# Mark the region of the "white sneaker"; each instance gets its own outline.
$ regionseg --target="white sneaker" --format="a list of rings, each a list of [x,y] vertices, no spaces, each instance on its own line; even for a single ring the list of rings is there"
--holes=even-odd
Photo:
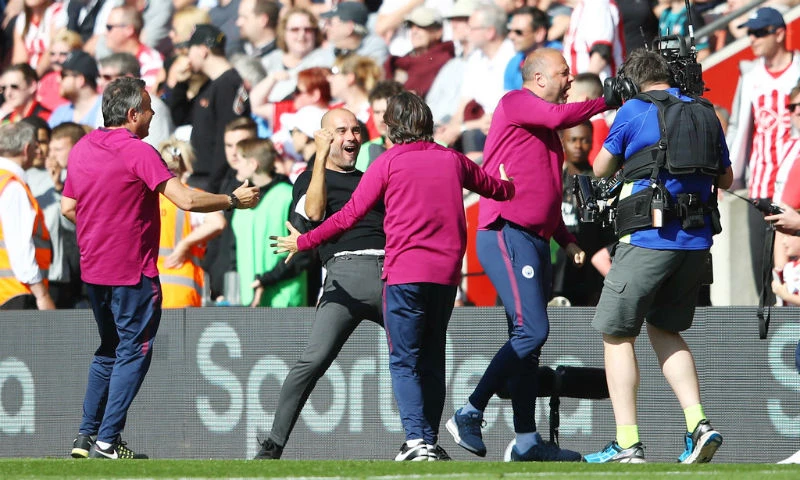
[[[516,444],[516,438],[513,438],[507,446],[504,452],[503,462],[510,462],[512,461],[511,454],[512,450]]]
[[[395,458],[395,461],[428,461],[435,460],[435,458],[431,459],[428,450],[428,444],[427,446],[421,438],[404,442],[399,452]]]
[[[800,464],[800,450],[799,450],[789,457],[785,459],[778,462],[776,463],[781,464]]]

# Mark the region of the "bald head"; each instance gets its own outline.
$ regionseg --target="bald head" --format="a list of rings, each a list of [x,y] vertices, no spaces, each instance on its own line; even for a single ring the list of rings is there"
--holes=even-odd
[[[321,122],[322,129],[329,131],[333,137],[326,165],[327,168],[338,171],[351,171],[355,169],[355,165],[362,141],[360,124],[354,114],[348,110],[340,108],[328,111],[323,116]]]
[[[523,87],[529,89],[539,97],[552,103],[562,103],[566,101],[566,96],[573,79],[565,59],[560,51],[552,48],[538,48],[527,57],[522,68],[523,82]]]
[[[333,127],[336,119],[343,118],[349,118],[357,122],[357,120],[354,114],[348,110],[343,108],[338,108],[327,111],[324,115],[321,120],[321,128],[327,128],[332,130],[336,127]]]

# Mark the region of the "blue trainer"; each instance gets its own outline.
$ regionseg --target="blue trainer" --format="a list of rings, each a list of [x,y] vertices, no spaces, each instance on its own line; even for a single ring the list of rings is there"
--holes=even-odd
[[[686,432],[684,440],[686,448],[677,461],[684,464],[703,463],[709,463],[723,441],[722,435],[713,428],[707,420],[701,420],[692,433]]]
[[[484,424],[482,412],[478,412],[463,414],[460,407],[446,423],[446,428],[458,445],[471,452],[481,457],[485,456],[487,452],[486,447],[482,439],[481,429]]]
[[[624,463],[645,463],[644,452],[644,447],[640,441],[626,449],[622,449],[616,441],[612,441],[605,446],[600,452],[584,456],[584,460],[589,463],[607,463],[611,462]]]
[[[511,449],[511,456],[510,460],[513,462],[534,461],[543,462],[581,462],[583,459],[580,453],[562,448],[555,444],[550,442],[545,442],[534,445],[524,453],[520,453],[515,444]]]

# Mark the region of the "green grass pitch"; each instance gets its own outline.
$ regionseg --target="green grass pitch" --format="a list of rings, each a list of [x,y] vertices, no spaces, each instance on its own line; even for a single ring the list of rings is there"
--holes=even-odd
[[[800,478],[800,465],[742,464],[709,464],[688,466],[662,463],[635,465],[610,464],[606,465],[534,463],[467,462],[461,461],[427,463],[382,461],[297,461],[291,460],[269,461],[221,460],[131,460],[121,461],[56,459],[0,459],[0,480],[21,479],[197,479],[226,478],[249,479],[253,478],[322,479],[348,478],[392,480],[415,479],[518,479],[527,478],[560,479],[623,479],[627,480],[686,479],[691,478],[736,480],[741,479],[776,480]]]

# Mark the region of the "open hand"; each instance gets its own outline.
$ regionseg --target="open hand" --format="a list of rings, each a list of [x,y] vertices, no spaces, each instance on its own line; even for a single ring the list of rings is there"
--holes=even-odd
[[[281,237],[277,236],[270,236],[269,239],[275,241],[269,246],[275,248],[274,253],[279,254],[279,253],[290,252],[285,261],[287,264],[293,256],[298,250],[297,241],[300,235],[299,231],[293,227],[291,223],[287,221],[286,225],[290,235]]]

